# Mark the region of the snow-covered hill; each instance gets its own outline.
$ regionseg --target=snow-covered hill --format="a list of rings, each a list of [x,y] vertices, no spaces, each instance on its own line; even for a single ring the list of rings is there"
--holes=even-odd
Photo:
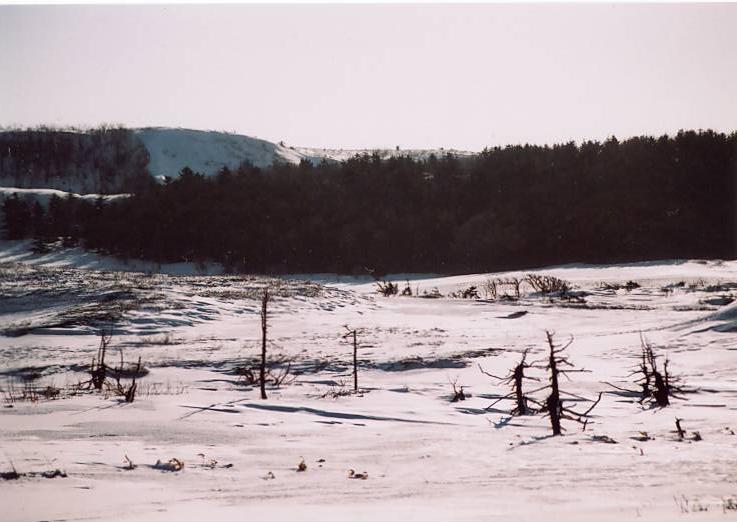
[[[104,128],[83,130],[46,128],[0,131],[0,186],[30,189],[53,189],[82,194],[94,193],[109,194],[129,191],[139,177],[146,175],[146,169],[155,177],[177,177],[184,167],[208,176],[214,175],[225,166],[234,170],[245,161],[263,169],[277,162],[295,164],[305,160],[316,164],[323,161],[344,161],[358,154],[377,154],[384,159],[395,156],[408,156],[418,159],[426,159],[432,154],[439,156],[449,153],[461,156],[471,156],[472,152],[440,149],[436,150],[366,149],[324,149],[288,146],[249,136],[223,132],[161,127],[139,128],[141,129]]]
[[[242,162],[247,161],[258,167],[265,167],[277,162],[283,162],[297,164],[304,159],[318,164],[322,160],[334,161],[344,161],[358,154],[377,154],[384,159],[396,156],[408,156],[418,159],[427,159],[433,154],[440,156],[448,153],[460,156],[470,156],[474,152],[449,149],[330,149],[299,147],[293,147],[243,135],[222,132],[175,128],[156,127],[140,129],[134,131],[148,151],[150,159],[148,167],[152,175],[176,177],[185,166],[206,175],[214,175],[224,166],[233,169],[237,168]]]
[[[214,175],[224,166],[233,169],[237,168],[242,162],[247,161],[258,167],[266,167],[277,161],[299,163],[303,156],[288,148],[268,141],[241,135],[221,132],[174,128],[157,128],[142,128],[134,131],[149,153],[149,170],[153,176],[177,176],[184,167],[188,167],[194,171],[207,175]]]

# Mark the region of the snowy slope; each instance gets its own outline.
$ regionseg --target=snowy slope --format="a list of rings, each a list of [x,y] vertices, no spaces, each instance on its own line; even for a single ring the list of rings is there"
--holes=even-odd
[[[299,155],[287,153],[284,148],[268,141],[241,135],[218,132],[168,128],[145,128],[134,131],[147,148],[150,156],[149,169],[153,176],[175,176],[185,167],[207,175],[213,175],[224,166],[234,169],[246,159],[256,166],[263,167],[270,165],[276,160],[299,162]]]
[[[328,149],[297,147],[291,147],[248,136],[221,132],[174,128],[157,127],[138,129],[134,131],[144,144],[150,155],[149,169],[152,175],[176,177],[183,168],[187,166],[194,171],[207,175],[214,175],[224,166],[233,169],[237,168],[242,162],[247,161],[258,167],[266,167],[276,161],[297,164],[303,159],[316,163],[326,160],[333,161],[344,161],[358,154],[377,154],[384,159],[397,156],[408,156],[418,159],[426,159],[432,154],[439,156],[449,153],[460,156],[467,156],[475,153],[469,151],[418,149],[407,150],[385,149]]]

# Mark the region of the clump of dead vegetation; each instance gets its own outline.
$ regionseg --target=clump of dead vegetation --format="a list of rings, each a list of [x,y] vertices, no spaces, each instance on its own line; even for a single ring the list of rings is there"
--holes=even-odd
[[[555,293],[560,294],[565,294],[570,291],[571,287],[569,282],[556,277],[542,274],[533,274],[531,273],[526,275],[524,280],[534,291],[544,295]]]
[[[524,281],[522,278],[514,277],[510,277],[506,278],[492,278],[488,279],[483,283],[482,288],[487,299],[516,300],[521,297],[521,286]]]
[[[22,478],[32,478],[37,477],[49,479],[60,478],[67,478],[67,473],[59,468],[38,472],[18,472],[12,461],[10,463],[11,471],[4,472],[0,472],[0,480],[18,480]]]
[[[425,290],[424,289],[421,295],[418,295],[419,297],[429,299],[435,299],[444,297],[444,296],[439,290],[436,286],[429,291]]]
[[[398,295],[399,291],[399,285],[390,281],[378,281],[375,283],[377,287],[377,292],[385,297],[389,297]]]
[[[455,379],[449,382],[452,389],[452,393],[450,401],[453,403],[461,401],[466,401],[467,395],[464,390],[465,386],[458,385],[458,378]]]
[[[600,290],[615,291],[624,290],[629,292],[635,289],[640,288],[640,284],[634,281],[629,280],[625,283],[613,282],[601,282],[599,286]]]
[[[661,366],[659,360],[661,356],[656,353],[653,347],[642,334],[641,337],[641,354],[637,357],[638,363],[628,377],[636,377],[635,383],[640,389],[632,390],[609,383],[605,383],[618,390],[638,397],[638,404],[645,404],[661,408],[669,406],[671,398],[686,399],[681,395],[686,392],[680,382],[680,378],[673,376],[669,369],[669,361],[666,355]]]
[[[106,361],[108,354],[108,349],[113,337],[113,328],[111,324],[108,328],[100,330],[100,342],[96,356],[92,360],[88,370],[90,379],[78,384],[79,390],[89,390],[107,393],[122,397],[126,403],[134,402],[138,386],[138,379],[148,374],[148,370],[142,366],[141,357],[135,364],[125,363],[123,349],[119,350],[120,361],[118,366],[109,366]],[[123,385],[120,379],[126,379],[131,381]]]
[[[666,355],[661,368],[657,362],[660,356],[656,355],[651,344],[641,334],[641,357],[638,367],[631,375],[639,375],[638,383],[640,387],[640,403],[647,403],[656,405],[661,408],[670,405],[670,397],[681,398],[678,394],[683,393],[683,389],[678,384],[679,379],[670,374],[668,367],[669,363]]]
[[[479,299],[479,295],[477,286],[472,285],[466,288],[458,290],[449,294],[448,293],[448,297],[459,299]]]
[[[70,397],[78,393],[76,387],[72,386],[58,387],[53,384],[39,385],[28,379],[23,380],[22,385],[18,385],[14,379],[7,379],[4,385],[0,389],[3,395],[3,401],[7,407],[13,407],[14,404],[20,402],[28,402],[35,403],[44,400],[53,400]]]

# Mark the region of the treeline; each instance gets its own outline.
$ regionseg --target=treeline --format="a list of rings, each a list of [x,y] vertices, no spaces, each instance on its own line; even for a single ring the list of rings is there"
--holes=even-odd
[[[419,161],[404,157],[383,160],[365,154],[342,163],[276,165],[265,170],[246,165],[208,179],[186,169],[179,178],[161,186],[150,181],[131,198],[108,203],[56,198],[45,208],[10,199],[4,205],[8,236],[58,238],[122,257],[166,261],[220,261],[231,271],[288,273],[295,272],[387,273],[392,272],[469,272],[573,262],[615,262],[670,258],[737,258],[737,134],[687,131],[672,137],[650,137],[548,146],[516,146],[488,149],[473,157],[461,159],[448,156]]]
[[[60,130],[40,127],[36,129],[1,131],[0,136],[0,185],[22,188],[50,188],[79,193],[112,193],[135,189],[143,178],[149,177],[147,167],[149,160],[148,151],[132,130],[115,127],[102,127],[90,130]]]

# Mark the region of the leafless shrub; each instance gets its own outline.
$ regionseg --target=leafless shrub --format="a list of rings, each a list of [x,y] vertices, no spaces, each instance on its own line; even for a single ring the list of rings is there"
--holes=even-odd
[[[332,398],[334,399],[340,397],[351,395],[354,393],[353,390],[349,389],[346,380],[338,380],[335,384],[331,385],[328,391],[321,395],[321,398]]]
[[[497,279],[492,279],[490,278],[485,281],[482,286],[483,289],[487,298],[497,299],[498,295],[498,283]]]
[[[18,386],[13,379],[8,379],[0,389],[3,395],[3,402],[9,405],[19,402],[30,402],[35,403],[44,400],[54,400],[68,398],[75,396],[79,394],[79,384],[68,384],[60,388],[54,384],[38,385],[30,381],[24,381],[22,386]]]
[[[107,372],[108,368],[105,363],[107,348],[112,339],[112,325],[107,332],[106,330],[100,330],[100,344],[98,348],[97,356],[93,359],[89,370],[90,376],[90,384],[95,390],[100,391],[102,389],[107,377]]]
[[[269,386],[275,388],[290,384],[296,380],[297,376],[291,372],[291,361],[287,361],[286,366],[279,364],[272,364],[270,368],[268,362],[264,375],[264,386]],[[239,376],[243,383],[250,386],[257,386],[261,388],[261,382],[260,364],[259,367],[252,368],[244,367],[235,368],[235,371]]]
[[[168,345],[177,344],[181,341],[178,341],[173,337],[171,333],[167,332],[160,335],[161,336],[144,337],[141,339],[140,344],[153,345]]]
[[[156,382],[152,383],[142,383],[139,387],[137,393],[141,396],[179,395],[181,395],[185,393],[187,386],[180,382],[175,385],[168,381],[165,383]]]
[[[599,287],[601,290],[616,291],[624,289],[628,292],[637,288],[640,288],[640,284],[634,281],[630,280],[625,283],[620,283],[604,282],[600,283]]]
[[[436,286],[429,291],[423,291],[422,295],[419,297],[430,299],[435,299],[444,297],[442,293],[441,294]]]
[[[377,292],[385,297],[396,296],[399,291],[399,285],[390,281],[376,281],[377,288]]]
[[[669,405],[671,397],[681,398],[676,394],[684,392],[682,388],[676,384],[677,380],[669,373],[667,356],[664,362],[662,372],[660,371],[657,360],[659,356],[656,355],[652,346],[647,341],[641,334],[641,351],[640,362],[638,367],[633,374],[640,374],[640,379],[637,381],[641,388],[641,394],[640,403],[648,402],[653,403],[662,408]]]
[[[497,284],[511,287],[514,295],[510,295],[506,294],[502,297],[518,299],[521,297],[520,290],[521,285],[524,280],[518,277],[509,277],[505,279],[499,279]]]
[[[449,297],[455,298],[466,299],[478,299],[479,297],[477,286],[473,285],[461,290],[459,290],[450,294],[449,293]]]
[[[563,294],[567,293],[571,288],[569,282],[553,276],[538,274],[527,274],[524,280],[537,292],[544,294],[556,293]]]
[[[458,378],[454,380],[449,382],[452,388],[452,396],[450,402],[454,403],[457,402],[466,400],[466,395],[464,391],[464,386],[460,386],[457,384]]]
[[[100,330],[100,343],[97,354],[93,360],[89,370],[90,379],[77,385],[77,389],[92,389],[106,393],[111,393],[124,398],[125,402],[130,403],[134,402],[138,386],[137,379],[147,374],[148,370],[142,366],[140,356],[136,365],[126,366],[122,349],[120,349],[120,363],[118,367],[108,366],[105,361],[112,338],[112,324],[108,330]],[[121,378],[128,378],[132,381],[127,385],[121,384]]]

